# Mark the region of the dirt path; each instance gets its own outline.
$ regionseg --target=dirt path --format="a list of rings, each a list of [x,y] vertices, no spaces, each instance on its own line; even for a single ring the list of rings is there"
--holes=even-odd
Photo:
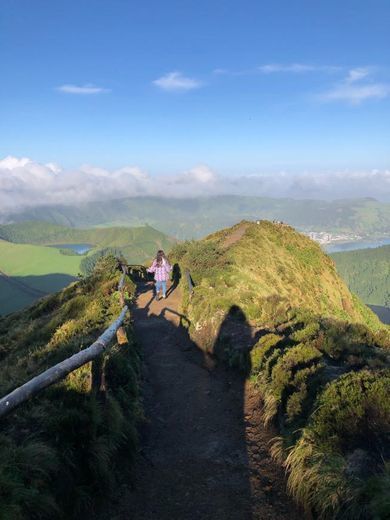
[[[244,223],[240,224],[242,225],[237,226],[235,230],[230,234],[226,237],[222,244],[223,249],[224,248],[228,248],[229,247],[241,239],[249,225],[250,224]]]
[[[281,470],[271,461],[267,451],[269,436],[261,427],[258,400],[238,374],[217,366],[211,370],[205,362],[203,355],[180,325],[180,294],[177,288],[166,300],[154,301],[150,285],[140,286],[134,316],[135,332],[144,352],[144,405],[147,420],[142,432],[141,451],[135,470],[136,479],[133,490],[126,491],[111,519],[158,520],[236,520],[294,519],[299,517],[285,492],[285,484]]]

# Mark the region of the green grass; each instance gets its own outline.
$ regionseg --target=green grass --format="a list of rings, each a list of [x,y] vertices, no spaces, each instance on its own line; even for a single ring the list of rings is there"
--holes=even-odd
[[[27,244],[14,244],[0,239],[0,269],[10,276],[38,276],[50,273],[61,273],[76,276],[79,271],[81,256],[69,256],[61,254],[57,249],[53,248]]]
[[[148,226],[134,228],[76,229],[39,222],[24,222],[17,224],[0,226],[0,269],[15,280],[40,291],[47,293],[59,290],[67,285],[81,272],[85,274],[90,272],[97,258],[101,253],[109,250],[119,252],[130,263],[143,263],[153,257],[158,249],[162,248],[168,252],[174,241],[163,234]],[[15,287],[13,292],[10,284],[0,279],[3,292],[0,296],[0,315],[22,308],[33,301],[30,294],[21,287]],[[66,243],[89,243],[95,247],[86,255],[81,256],[62,252],[58,248],[45,246]]]
[[[140,404],[138,399],[139,355],[133,336],[129,316],[125,323],[128,342],[120,345],[115,343],[97,360],[76,370],[61,382],[45,390],[2,419],[0,426],[0,518],[17,520],[38,519],[74,519],[95,517],[100,502],[110,496],[120,478],[131,471],[137,444],[136,423],[140,415]],[[120,275],[113,257],[101,260],[93,275],[53,295],[47,297],[30,308],[0,320],[0,356],[2,363],[0,378],[0,396],[5,394],[47,368],[90,345],[119,314],[121,309],[117,287]],[[131,298],[134,293],[134,284],[126,279],[126,291]]]
[[[7,279],[0,276],[0,315],[18,310],[30,304],[40,296],[28,291],[28,287],[47,293],[59,290],[74,280],[80,270],[81,257],[62,255],[57,249],[47,247],[25,244],[14,244],[0,239],[0,270],[10,277],[16,283],[12,284]]]
[[[280,429],[280,436],[275,439],[271,452],[287,469],[289,490],[298,502],[315,518],[331,519],[342,518],[369,520],[390,517],[390,504],[386,490],[389,480],[390,451],[389,372],[390,328],[380,323],[376,316],[355,295],[351,294],[336,270],[333,261],[313,242],[288,226],[275,225],[264,221],[259,224],[244,222],[210,236],[203,241],[179,244],[172,250],[172,258],[179,262],[182,270],[189,269],[196,285],[191,299],[186,292],[183,305],[191,324],[188,331],[200,347],[247,374],[263,398],[263,421]]]
[[[355,299],[337,272],[331,258],[324,254],[319,245],[287,226],[274,225],[266,221],[261,221],[259,225],[248,223],[238,224],[249,226],[239,241],[226,248],[222,245],[228,235],[235,232],[236,226],[209,236],[203,241],[180,244],[173,249],[172,255],[179,259],[184,269],[188,268],[198,286],[189,309],[195,325],[200,326],[202,321],[208,321],[215,313],[218,308],[226,313],[230,306],[238,302],[251,323],[259,326],[285,319],[292,308],[305,309],[317,315],[327,316],[367,324],[370,328],[377,329],[382,327],[375,314]]]

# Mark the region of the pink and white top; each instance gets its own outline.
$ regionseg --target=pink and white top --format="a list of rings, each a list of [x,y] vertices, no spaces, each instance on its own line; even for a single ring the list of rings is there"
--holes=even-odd
[[[167,260],[163,259],[161,264],[159,265],[158,265],[156,260],[154,260],[152,266],[146,270],[150,273],[154,273],[154,277],[155,281],[165,281],[169,280],[169,274],[172,269],[171,265],[169,264]]]

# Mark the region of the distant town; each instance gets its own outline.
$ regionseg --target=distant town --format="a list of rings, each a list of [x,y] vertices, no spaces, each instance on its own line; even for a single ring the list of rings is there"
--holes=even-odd
[[[303,233],[308,236],[313,240],[321,244],[321,245],[325,245],[330,244],[336,242],[345,242],[358,241],[364,239],[361,235],[350,233],[343,233],[331,234],[333,233],[323,231],[319,232],[315,232],[311,231],[313,232],[309,232]]]

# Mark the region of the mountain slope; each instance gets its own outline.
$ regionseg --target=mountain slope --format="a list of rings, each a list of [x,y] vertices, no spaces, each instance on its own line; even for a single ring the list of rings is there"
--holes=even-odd
[[[54,518],[59,519],[94,518],[99,501],[114,489],[116,478],[130,469],[135,452],[136,438],[135,423],[139,412],[138,391],[139,358],[128,319],[126,319],[127,341],[109,348],[100,360],[86,365],[73,372],[63,381],[45,390],[0,421],[0,519]],[[0,320],[0,355],[2,366],[0,377],[0,396],[4,395],[41,372],[93,343],[99,335],[121,312],[117,289],[120,274],[117,270],[115,258],[102,260],[93,276],[44,299],[28,309]],[[130,296],[134,293],[134,286],[130,280],[126,280],[126,290]]]
[[[349,287],[351,291],[355,292],[366,303],[390,307],[390,245],[377,248],[335,253],[331,255],[335,262],[338,271]]]
[[[263,403],[263,421],[279,429],[279,436],[273,439],[271,454],[287,469],[289,492],[313,518],[364,520],[390,517],[390,501],[388,492],[390,453],[390,366],[389,362],[390,328],[380,322],[373,313],[351,294],[336,271],[333,261],[323,253],[319,246],[288,226],[263,221],[258,224],[245,222],[209,236],[202,241],[178,244],[171,254],[179,264],[182,273],[188,269],[195,284],[193,294],[188,293],[183,306],[192,339],[205,351],[205,360],[217,359],[243,371],[255,386]]]
[[[243,219],[253,220],[260,218],[281,220],[304,230],[340,232],[386,236],[390,233],[390,204],[367,199],[327,201],[311,200],[276,199],[261,197],[225,196],[194,198],[189,197],[185,199],[147,197],[127,198],[108,201],[90,202],[82,206],[49,206],[30,209],[21,213],[7,216],[8,221],[40,220],[72,227],[113,226],[138,226],[147,223],[167,234],[181,239],[201,237],[218,229],[231,225]]]
[[[239,302],[248,319],[258,325],[285,319],[296,309],[305,310],[314,314],[353,321],[357,323],[365,323],[376,329],[380,328],[380,324],[375,315],[350,293],[344,282],[337,273],[334,263],[322,250],[318,244],[286,225],[273,224],[267,221],[260,221],[259,224],[243,222],[232,228],[210,235],[203,241],[175,246],[174,253],[182,256],[192,275],[199,286],[192,302],[193,308],[198,308],[198,300],[204,302],[204,306],[199,304],[203,317],[211,317],[216,309],[227,311],[230,306]]]

